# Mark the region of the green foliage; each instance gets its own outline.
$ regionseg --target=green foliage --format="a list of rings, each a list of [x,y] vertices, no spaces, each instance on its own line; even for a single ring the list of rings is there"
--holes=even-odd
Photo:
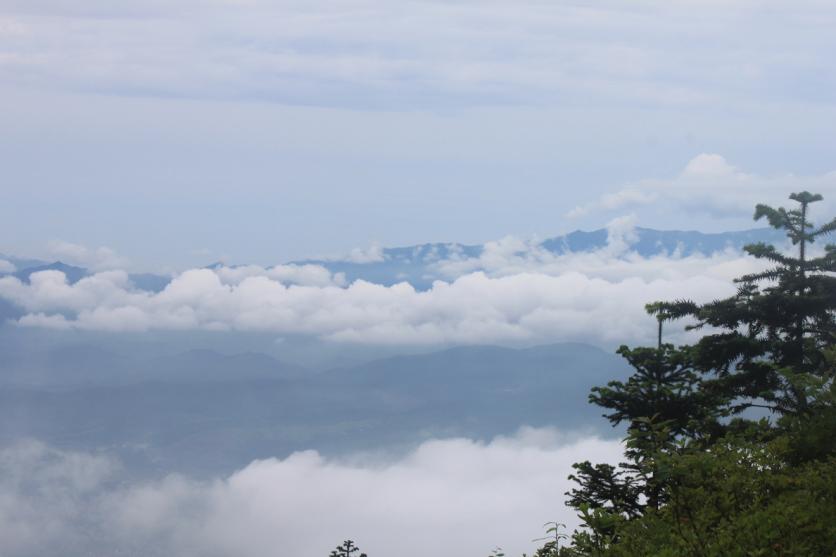
[[[772,445],[753,443],[737,437],[729,437],[716,444],[708,451],[687,451],[681,454],[658,456],[668,478],[668,503],[657,510],[648,511],[640,520],[625,521],[620,525],[618,543],[610,546],[606,555],[627,557],[636,555],[685,556],[777,555],[790,556],[832,555],[836,536],[836,457],[791,468],[786,465],[779,450]]]
[[[789,196],[800,205],[794,210],[757,205],[755,219],[766,218],[772,226],[786,231],[799,256],[785,255],[772,246],[757,244],[745,247],[748,254],[773,264],[768,270],[739,278],[735,296],[701,305],[688,300],[654,303],[645,307],[658,321],[658,347],[618,349],[636,371],[626,382],[615,381],[593,389],[589,401],[609,411],[605,416],[614,425],[627,424],[625,461],[618,466],[582,462],[574,465],[575,488],[568,493],[568,504],[577,510],[583,527],[572,535],[572,545],[547,554],[560,557],[601,556],[787,556],[836,555],[836,333],[836,246],[828,245],[820,257],[809,258],[808,245],[836,229],[836,218],[816,229],[807,219],[808,206],[822,196],[803,192]],[[684,317],[695,320],[690,329],[710,329],[694,346],[677,347],[662,343],[662,323]],[[739,415],[752,406],[769,409],[773,419],[754,421]]]
[[[657,304],[668,318],[691,317],[697,322],[689,328],[713,327],[719,330],[701,338],[693,352],[695,367],[710,378],[704,389],[725,398],[727,409],[736,413],[753,406],[762,405],[779,414],[806,413],[810,400],[804,383],[816,379],[826,382],[833,379],[832,367],[828,370],[823,352],[836,339],[836,246],[827,245],[822,256],[810,258],[807,253],[807,246],[836,229],[836,218],[816,229],[807,219],[808,205],[823,198],[819,195],[802,192],[789,196],[801,205],[798,209],[788,210],[758,204],[754,219],[766,218],[773,227],[785,230],[792,244],[798,246],[798,257],[781,254],[774,246],[755,244],[745,248],[750,255],[774,264],[769,270],[737,278],[738,290],[736,296],[702,305],[687,301]]]
[[[667,422],[675,434],[695,437],[716,424],[718,413],[715,408],[715,401],[710,399],[710,393],[700,390],[701,376],[693,367],[691,351],[686,348],[676,348],[670,344],[660,344],[658,348],[634,347],[621,346],[617,352],[629,362],[636,372],[625,382],[612,381],[603,387],[593,387],[589,402],[613,411],[605,416],[614,426],[626,421],[630,428],[641,428],[640,418],[652,417]]]
[[[548,522],[543,525],[546,529],[546,536],[532,540],[536,542],[545,541],[545,544],[535,552],[534,557],[555,557],[559,555],[561,542],[570,538],[560,530],[567,528],[565,524],[554,522]]]
[[[575,472],[568,477],[577,483],[578,487],[567,493],[568,498],[567,505],[577,509],[606,509],[611,512],[629,517],[636,517],[641,515],[644,505],[640,503],[641,490],[637,479],[626,470],[607,464],[593,464],[588,461],[573,464]]]

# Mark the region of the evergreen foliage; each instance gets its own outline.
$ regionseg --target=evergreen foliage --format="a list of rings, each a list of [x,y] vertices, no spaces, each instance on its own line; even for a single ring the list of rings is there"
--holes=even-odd
[[[718,330],[701,338],[694,350],[696,368],[712,377],[705,388],[723,397],[728,410],[735,414],[754,406],[763,406],[779,414],[797,414],[809,411],[810,384],[827,382],[828,374],[822,352],[836,340],[836,245],[826,245],[822,256],[812,258],[808,257],[808,247],[819,238],[836,230],[836,218],[816,229],[807,219],[808,205],[823,198],[819,195],[802,192],[789,196],[801,205],[793,210],[757,205],[755,220],[765,217],[773,227],[785,230],[792,244],[798,247],[798,258],[782,254],[775,247],[760,243],[744,247],[749,254],[772,263],[770,269],[738,278],[738,291],[735,296],[700,306],[687,300],[660,305],[671,318],[690,317],[698,322],[688,328],[697,329],[708,326]]]
[[[758,205],[754,216],[785,232],[798,254],[792,257],[765,243],[746,246],[746,253],[770,264],[765,270],[738,278],[736,295],[702,305],[688,300],[652,303],[646,308],[658,321],[658,346],[618,349],[636,371],[626,382],[614,381],[592,390],[590,401],[608,411],[605,417],[614,425],[627,425],[625,461],[618,466],[580,462],[571,477],[578,485],[568,493],[568,505],[577,510],[584,526],[573,534],[571,546],[547,554],[561,556],[793,556],[836,555],[836,342],[836,246],[826,245],[818,256],[810,257],[810,245],[836,229],[836,218],[817,228],[808,219],[808,206],[823,197],[802,191],[789,197],[799,205],[791,210]],[[708,331],[694,346],[675,347],[662,342],[662,323],[683,317],[693,321],[688,328]],[[766,409],[771,417],[754,421],[749,408]]]

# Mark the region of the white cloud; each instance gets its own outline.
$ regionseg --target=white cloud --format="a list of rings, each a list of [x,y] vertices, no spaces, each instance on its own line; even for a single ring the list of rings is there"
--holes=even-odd
[[[25,442],[0,450],[0,553],[9,557],[56,554],[60,546],[71,547],[80,542],[94,517],[81,514],[86,502],[95,495],[118,468],[114,462],[106,457],[56,450],[36,442]]]
[[[791,174],[772,176],[761,176],[747,173],[732,165],[722,155],[702,153],[690,160],[679,175],[669,180],[644,180],[610,193],[604,194],[595,202],[572,209],[566,216],[579,217],[596,210],[608,211],[653,204],[655,211],[678,214],[684,212],[700,212],[720,217],[751,215],[754,206],[759,203],[788,207],[794,203],[787,199],[790,192],[806,190],[825,194],[825,200],[811,206],[812,214],[826,217],[836,211],[836,171],[817,176],[798,176]]]
[[[820,82],[822,72],[816,72],[831,41],[827,34],[834,17],[831,9],[815,1],[773,6],[766,12],[746,0],[725,3],[723,9],[706,10],[699,2],[643,2],[634,6],[612,1],[591,6],[570,2],[545,3],[529,0],[517,3],[428,1],[398,4],[376,0],[277,2],[254,0],[199,2],[83,2],[13,0],[5,3],[7,35],[0,35],[6,47],[0,70],[12,82],[59,84],[67,88],[150,95],[267,99],[346,106],[373,103],[437,104],[459,98],[478,103],[529,100],[552,103],[602,96],[617,102],[649,102],[680,105],[733,98],[743,101],[776,94],[763,84],[790,73],[801,90]],[[723,33],[733,31],[741,38],[730,49]]]
[[[0,258],[0,273],[12,273],[16,271],[15,265],[8,261]]]
[[[312,258],[313,261],[354,263],[360,264],[369,263],[376,263],[386,261],[386,256],[383,246],[378,242],[373,242],[366,248],[359,247],[353,248],[347,253],[334,255],[332,254],[318,255]]]
[[[738,276],[762,269],[763,264],[734,250],[705,255],[699,253],[685,257],[676,252],[644,257],[631,250],[631,246],[637,240],[634,215],[614,218],[607,226],[608,235],[607,244],[604,248],[594,251],[557,254],[544,248],[537,239],[525,240],[511,236],[485,244],[484,249],[477,258],[452,257],[433,264],[429,268],[439,276],[451,279],[475,272],[482,272],[491,277],[505,277],[523,273],[543,274],[557,277],[569,273],[578,273],[590,279],[599,279],[612,283],[617,283],[630,278],[636,278],[648,283],[655,281],[672,282],[683,281],[692,278],[699,282],[701,278],[729,283]],[[683,290],[675,298],[692,295]]]
[[[501,544],[511,556],[531,551],[545,521],[554,520],[576,526],[575,513],[563,505],[572,463],[581,460],[616,462],[621,453],[621,443],[593,438],[568,438],[551,429],[525,429],[516,435],[483,443],[465,439],[432,440],[401,457],[381,459],[380,455],[360,455],[338,460],[328,459],[311,450],[284,458],[257,461],[224,479],[197,481],[180,476],[145,482],[113,482],[113,464],[103,457],[58,451],[35,444],[7,448],[0,452],[0,514],[0,550],[6,557],[75,553],[122,554],[197,556],[273,557],[279,555],[322,557],[344,539],[353,538],[370,556],[481,555]]]
[[[386,286],[360,281],[341,287],[343,279],[314,266],[287,266],[268,269],[253,267],[189,270],[175,277],[163,291],[156,293],[133,290],[124,271],[99,272],[70,286],[58,271],[35,273],[28,284],[13,277],[0,278],[0,296],[21,306],[26,312],[18,324],[28,326],[124,331],[184,329],[267,331],[279,334],[304,334],[340,342],[394,344],[502,343],[506,344],[577,340],[611,344],[648,341],[654,329],[642,306],[649,301],[690,297],[702,302],[734,293],[733,277],[762,268],[760,263],[733,252],[682,257],[673,254],[645,258],[629,251],[633,221],[619,218],[611,224],[609,247],[595,252],[557,256],[532,243],[510,238],[488,244],[479,258],[436,261],[433,270],[451,281],[436,281],[428,291],[418,291],[407,283]]]
[[[345,284],[345,277],[343,273],[332,274],[329,270],[320,265],[308,264],[285,264],[266,268],[254,265],[231,267],[222,267],[213,270],[224,284],[235,285],[250,277],[266,277],[287,284],[315,286],[341,286]]]
[[[738,175],[745,178],[736,168],[728,163],[722,156],[715,154],[700,154],[688,162],[680,177],[689,178],[687,177],[698,178],[706,177],[708,178],[717,177],[721,178]]]
[[[340,258],[334,259],[354,263],[366,263],[381,262],[385,260],[383,248],[379,243],[372,243],[367,249],[358,248],[352,249],[347,256]]]
[[[95,271],[99,271],[123,268],[128,265],[129,261],[125,258],[120,256],[112,249],[104,246],[93,249],[83,245],[62,241],[54,241],[49,244],[48,249],[51,256],[64,262],[73,265],[84,267]]]
[[[628,251],[631,245],[637,242],[639,238],[636,229],[636,219],[635,215],[628,215],[616,218],[609,222],[607,226],[607,251],[614,254],[620,254]]]

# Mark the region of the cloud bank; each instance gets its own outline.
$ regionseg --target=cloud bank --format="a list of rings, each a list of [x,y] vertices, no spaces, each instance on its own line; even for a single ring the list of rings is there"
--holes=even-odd
[[[744,172],[730,163],[722,155],[703,153],[690,160],[682,171],[672,179],[660,180],[643,180],[602,196],[594,202],[576,207],[568,213],[569,217],[580,217],[596,211],[622,210],[652,204],[655,210],[661,212],[700,212],[716,217],[734,217],[752,212],[757,203],[764,203],[776,206],[789,206],[788,196],[790,192],[804,190],[825,193],[825,200],[811,206],[812,214],[826,217],[836,212],[836,197],[828,192],[836,192],[836,171],[816,176],[800,176],[789,174],[774,176],[763,176]]]
[[[611,223],[609,247],[597,252],[555,255],[532,243],[510,238],[489,244],[479,258],[450,258],[433,263],[435,271],[450,279],[435,281],[430,289],[421,292],[407,283],[386,286],[359,280],[347,286],[343,278],[315,265],[194,269],[178,274],[162,292],[154,293],[134,289],[125,271],[102,271],[70,285],[59,271],[35,272],[27,283],[12,277],[0,278],[0,296],[24,309],[18,325],[108,331],[186,330],[261,331],[285,335],[310,335],[331,341],[372,344],[506,344],[577,340],[607,344],[650,341],[655,330],[642,305],[651,301],[689,297],[702,302],[734,293],[733,277],[761,268],[761,264],[736,252],[680,257],[676,254],[642,257],[629,250],[630,222],[621,220]]]
[[[571,463],[581,459],[616,462],[621,452],[620,443],[592,438],[570,439],[551,429],[523,429],[515,436],[497,438],[487,444],[465,439],[430,440],[403,457],[385,459],[378,455],[359,455],[343,460],[329,460],[313,451],[295,453],[287,458],[256,461],[226,478],[203,482],[177,475],[146,482],[125,481],[117,463],[104,456],[62,451],[32,441],[0,450],[0,553],[7,557],[59,554],[69,557],[85,554],[203,557],[273,557],[277,556],[322,557],[344,539],[353,538],[370,556],[483,555],[499,544],[512,556],[536,547],[530,540],[542,534],[540,526],[550,520],[565,522],[571,529],[578,520],[563,504]]]
[[[110,248],[103,246],[93,249],[83,245],[64,241],[52,241],[48,247],[51,256],[70,264],[85,267],[97,271],[124,268],[130,263],[127,259],[118,255],[115,251]]]
[[[256,265],[248,265],[231,267],[223,266],[212,269],[224,285],[233,286],[238,285],[246,279],[260,277],[276,281],[286,285],[302,285],[315,287],[336,286],[342,286],[346,284],[344,273],[332,273],[323,266],[311,264],[285,264],[266,268]]]

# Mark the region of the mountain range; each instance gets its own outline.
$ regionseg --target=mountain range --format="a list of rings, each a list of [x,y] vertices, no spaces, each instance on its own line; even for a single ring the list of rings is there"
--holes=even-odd
[[[364,280],[388,286],[400,282],[408,282],[418,289],[428,289],[434,280],[443,278],[434,267],[441,261],[478,258],[486,250],[485,245],[470,245],[455,243],[429,243],[403,247],[382,248],[373,254],[358,258],[329,259],[319,258],[290,261],[291,264],[313,264],[323,266],[334,274],[342,273],[347,281]],[[786,240],[781,233],[771,228],[763,228],[740,231],[709,233],[694,231],[665,231],[635,227],[629,243],[631,251],[643,256],[666,254],[690,255],[699,253],[709,255],[729,249],[740,250],[746,244],[761,242],[781,244]],[[607,247],[610,233],[606,228],[592,231],[578,231],[544,240],[537,245],[548,252],[557,255],[595,251]],[[92,273],[88,269],[67,264],[61,261],[51,262],[0,255],[0,259],[12,263],[17,269],[8,274],[27,282],[33,273],[45,270],[57,270],[64,273],[71,284]],[[137,289],[159,293],[170,281],[172,277],[150,273],[132,273],[129,278]],[[222,263],[213,263],[206,268],[219,267]]]
[[[96,333],[28,330],[0,323],[0,443],[34,437],[58,448],[113,451],[142,473],[177,471],[211,474],[235,469],[257,458],[287,455],[294,451],[313,448],[330,455],[379,447],[409,447],[428,438],[460,436],[482,439],[513,432],[521,426],[554,426],[569,431],[589,430],[612,434],[598,409],[586,403],[590,388],[627,375],[629,368],[617,355],[587,344],[569,343],[522,348],[463,346],[419,354],[353,353],[348,347],[321,360],[331,363],[313,368],[297,359],[300,353],[334,350],[321,343],[308,346],[300,339],[240,339],[232,334],[203,338],[197,333],[147,335],[131,344],[122,337]],[[350,282],[361,279],[386,285],[409,280],[417,289],[430,287],[439,261],[479,258],[491,245],[424,244],[380,249],[366,257],[351,260],[313,259],[294,262],[321,265]],[[712,234],[636,228],[626,237],[631,251],[644,256],[711,254],[757,242],[782,243],[784,239],[770,228]],[[556,255],[604,250],[610,241],[609,231],[603,229],[590,232],[579,231],[542,241],[536,247]],[[16,268],[7,274],[26,282],[38,271],[58,270],[74,283],[92,273],[81,266],[1,256]],[[159,292],[171,278],[152,274],[131,274],[137,289]],[[0,321],[20,314],[21,309],[0,298]]]
[[[627,375],[628,365],[615,355],[584,343],[566,343],[519,349],[485,346],[458,347],[426,354],[403,355],[320,372],[310,372],[263,354],[225,355],[205,349],[143,360],[118,355],[93,346],[72,344],[40,354],[45,373],[37,384],[13,380],[22,370],[22,361],[0,361],[0,443],[33,437],[60,447],[88,450],[110,449],[144,473],[175,470],[210,474],[244,465],[255,458],[286,455],[296,450],[315,448],[330,455],[382,446],[407,448],[427,438],[457,436],[484,438],[513,432],[520,427],[554,425],[565,430],[594,429],[607,433],[597,409],[585,403],[590,387]]]

